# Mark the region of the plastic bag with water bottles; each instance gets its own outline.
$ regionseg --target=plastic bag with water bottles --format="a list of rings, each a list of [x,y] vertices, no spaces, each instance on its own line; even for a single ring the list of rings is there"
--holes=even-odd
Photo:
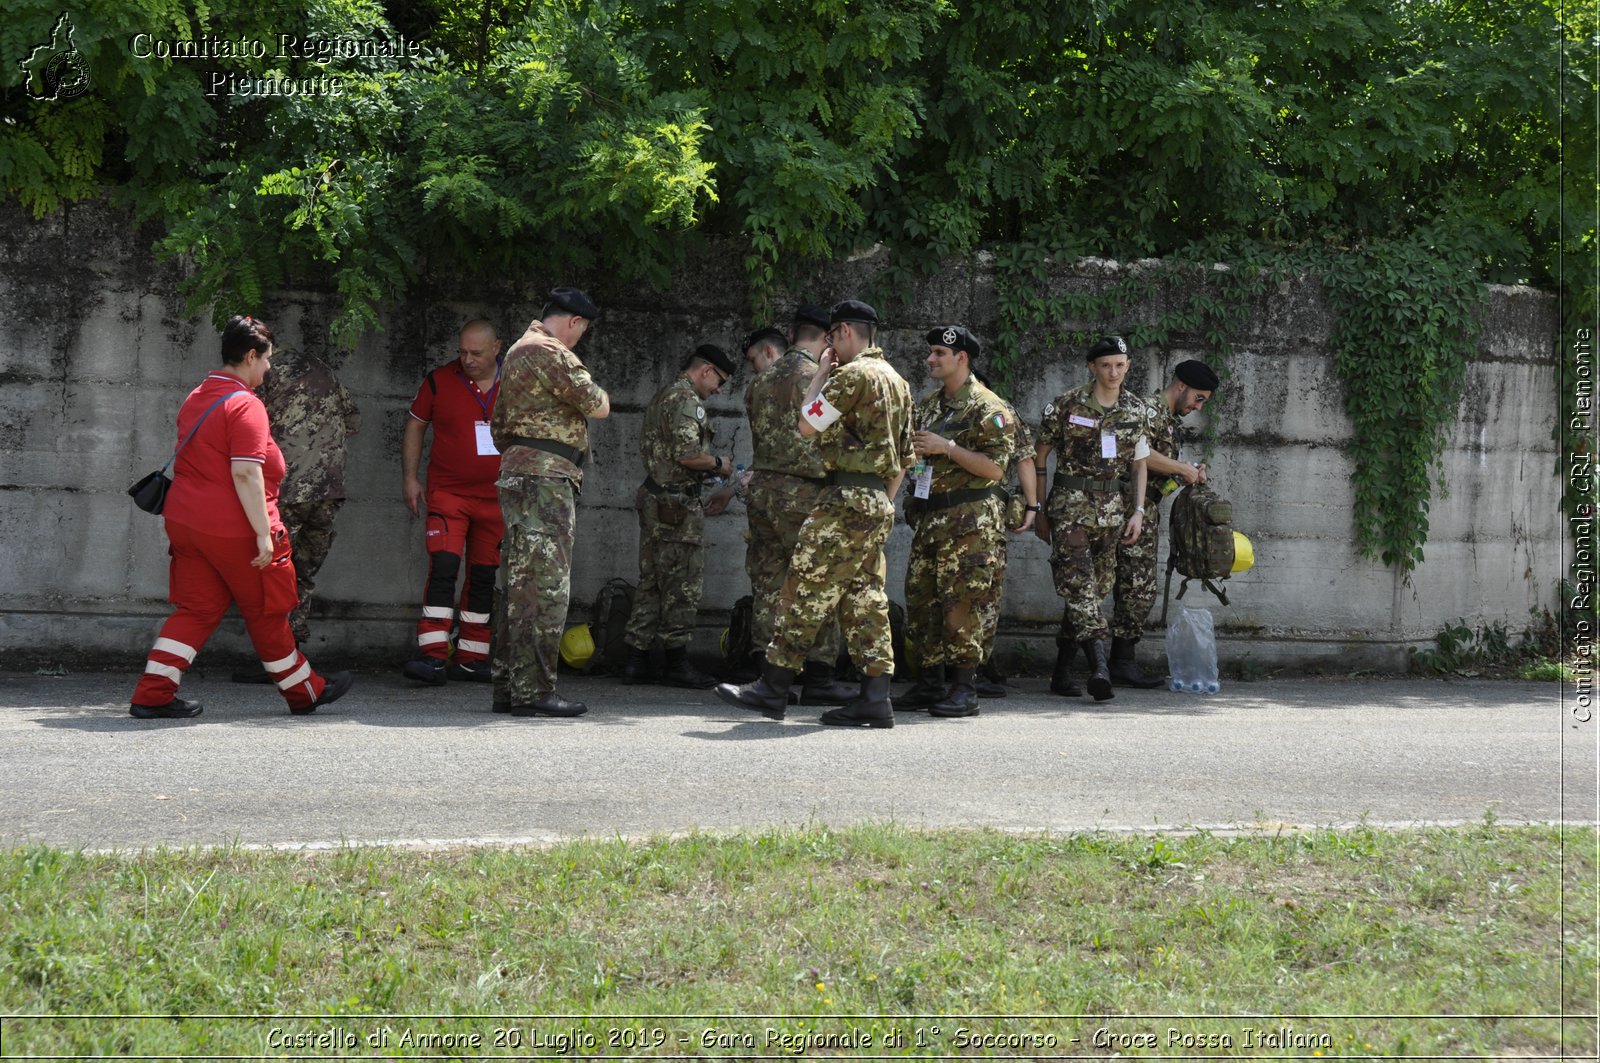
[[[1210,610],[1204,608],[1180,607],[1177,614],[1168,624],[1166,642],[1170,676],[1169,689],[1178,692],[1214,694],[1220,690],[1213,620]]]

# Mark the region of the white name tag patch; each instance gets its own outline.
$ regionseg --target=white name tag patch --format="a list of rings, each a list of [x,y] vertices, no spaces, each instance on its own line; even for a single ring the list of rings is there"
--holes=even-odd
[[[476,451],[478,456],[495,456],[500,453],[494,443],[490,423],[486,421],[476,421],[475,425]]]
[[[1086,427],[1096,427],[1098,423],[1096,420],[1078,415],[1069,415],[1069,422],[1074,425]]]

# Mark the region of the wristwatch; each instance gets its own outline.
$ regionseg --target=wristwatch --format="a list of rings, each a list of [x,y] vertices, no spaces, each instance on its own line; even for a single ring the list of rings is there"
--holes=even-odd
[[[1029,504],[1024,506],[1025,512],[1033,512],[1037,513],[1042,511],[1042,506],[1039,504]]]

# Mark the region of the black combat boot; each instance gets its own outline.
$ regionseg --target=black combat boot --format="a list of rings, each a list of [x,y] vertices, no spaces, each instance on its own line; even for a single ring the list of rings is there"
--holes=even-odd
[[[894,726],[893,706],[890,699],[891,676],[886,673],[878,676],[863,677],[858,697],[842,707],[828,711],[821,716],[820,723],[829,726],[862,726],[874,728],[890,728]]]
[[[894,700],[895,709],[901,711],[925,709],[943,699],[946,693],[946,669],[944,665],[924,665],[917,680],[907,692]]]
[[[657,679],[658,684],[690,689],[709,689],[717,684],[717,679],[698,670],[687,659],[687,646],[666,647],[663,671]]]
[[[620,678],[625,685],[638,685],[652,682],[654,678],[654,669],[650,649],[641,649],[627,644],[627,657]]]
[[[1089,665],[1089,674],[1085,684],[1089,692],[1098,702],[1114,698],[1111,681],[1106,643],[1104,639],[1091,639],[1082,641],[1082,646]]]
[[[795,672],[767,662],[764,666],[762,675],[755,682],[739,686],[726,683],[718,684],[715,689],[717,696],[731,705],[755,710],[774,720],[783,720],[789,700],[789,691]]]
[[[802,685],[800,705],[825,705],[836,706],[844,704],[856,696],[857,689],[837,679],[834,667],[829,662],[807,660],[801,673]]]
[[[538,695],[532,702],[510,705],[507,711],[514,717],[546,716],[571,718],[585,714],[587,710],[586,704],[562,698],[552,690]]]
[[[943,699],[929,707],[930,715],[949,718],[972,716],[979,714],[978,696],[975,681],[975,669],[956,666],[952,668],[953,680],[951,688]]]
[[[760,676],[765,664],[765,651],[756,651],[738,660],[731,661],[723,671],[723,678],[728,681],[740,684],[754,681]]]
[[[979,698],[999,698],[1006,697],[1008,693],[1005,677],[994,663],[991,655],[979,668],[975,677],[975,687]]]
[[[1058,652],[1049,689],[1053,693],[1061,696],[1072,697],[1081,696],[1082,690],[1072,679],[1072,669],[1077,650],[1077,644],[1069,638],[1059,637],[1056,640]]]
[[[1139,640],[1113,636],[1110,653],[1110,674],[1113,684],[1141,689],[1150,689],[1164,685],[1165,679],[1145,675],[1136,664],[1135,651]]]

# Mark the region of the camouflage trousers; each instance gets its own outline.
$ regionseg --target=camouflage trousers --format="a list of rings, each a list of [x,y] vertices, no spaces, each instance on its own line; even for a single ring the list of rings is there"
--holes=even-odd
[[[704,513],[697,493],[681,492],[654,494],[641,485],[635,499],[639,525],[639,582],[624,637],[628,646],[647,650],[656,637],[667,650],[687,646],[698,614],[703,585],[704,551],[703,547]]]
[[[576,525],[575,488],[564,478],[506,474],[496,483],[506,526],[497,583],[493,653],[494,701],[524,704],[555,689],[560,646],[569,602],[571,557]]]
[[[758,471],[752,478],[748,492],[745,568],[751,585],[753,601],[752,646],[765,648],[772,639],[783,585],[799,539],[801,527],[814,510],[827,487],[794,476]],[[839,626],[836,620],[824,624],[807,659],[832,665],[838,657],[840,642]]]
[[[332,499],[280,506],[280,516],[289,534],[293,563],[297,577],[298,603],[289,614],[289,624],[297,643],[303,645],[309,642],[310,636],[308,621],[309,603],[316,577],[335,539],[334,519],[344,500]]]
[[[993,642],[1003,590],[1006,552],[1003,503],[994,497],[941,509],[920,512],[916,519],[905,585],[908,638],[923,666],[978,667]]]
[[[1106,639],[1108,630],[1102,604],[1114,587],[1119,528],[1067,524],[1052,526],[1052,548],[1050,562],[1057,593],[1065,600],[1061,632],[1063,636],[1080,640]]]
[[[831,487],[801,527],[798,542],[781,591],[773,638],[767,649],[767,662],[792,671],[800,670],[823,627],[837,615],[852,659],[865,676],[876,676],[892,671],[894,660],[886,591],[886,564],[883,551],[894,523],[894,507],[883,492],[860,487]]]
[[[1145,625],[1157,593],[1157,563],[1160,535],[1160,510],[1157,504],[1150,504],[1140,538],[1133,544],[1117,544],[1111,634],[1116,637],[1136,640],[1142,637]]]

